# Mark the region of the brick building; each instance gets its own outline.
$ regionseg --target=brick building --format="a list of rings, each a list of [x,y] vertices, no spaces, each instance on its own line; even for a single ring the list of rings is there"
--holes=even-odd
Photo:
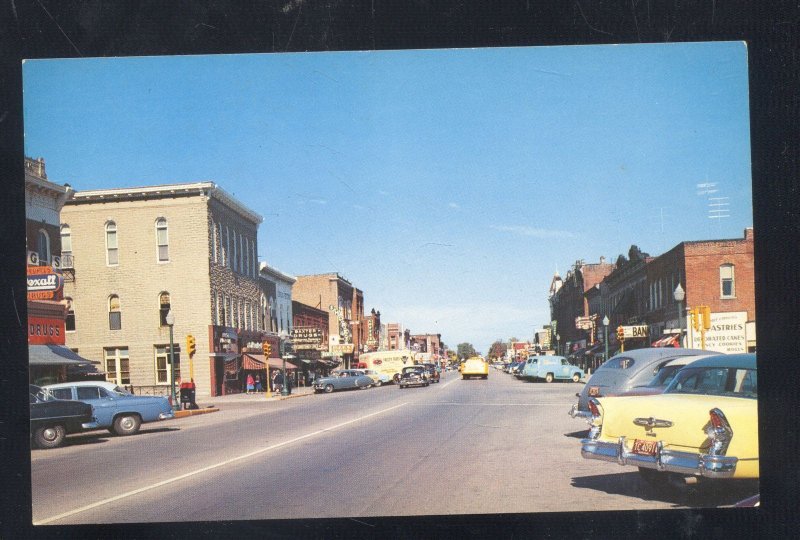
[[[75,329],[67,332],[67,343],[85,357],[101,362],[108,379],[122,385],[131,385],[141,393],[168,394],[172,378],[169,359],[170,329],[166,317],[170,310],[174,317],[175,375],[196,380],[198,396],[240,392],[243,380],[242,349],[257,347],[266,336],[260,309],[257,254],[257,229],[263,218],[240,203],[211,181],[141,187],[108,189],[77,192],[62,210],[62,231],[69,230],[74,264],[74,279],[66,284],[65,293],[72,301]],[[187,358],[183,348],[187,334],[196,337],[197,350],[193,359]]]
[[[352,283],[337,273],[297,276],[292,292],[292,300],[323,310],[327,310],[330,314],[328,326],[329,351],[325,356],[341,357],[344,366],[349,368],[357,359],[363,342],[360,327],[364,320],[364,309],[363,292],[352,285]]]
[[[744,326],[726,337],[719,338],[717,344],[708,342],[707,347],[724,352],[755,350],[755,310],[753,228],[746,228],[742,239],[730,239],[683,242],[650,262],[647,267],[648,296],[647,307],[643,320],[649,324],[651,341],[667,335],[676,335],[689,329],[688,338],[684,343],[698,342],[685,316],[685,310],[694,306],[709,306],[716,327],[729,326]],[[679,306],[674,297],[674,292],[679,282],[685,293],[685,299]],[[720,340],[727,341],[728,345],[723,345]]]
[[[600,282],[615,269],[615,265],[608,263],[601,257],[599,262],[587,264],[580,260],[575,263],[563,280],[556,274],[551,282],[549,299],[551,315],[551,326],[555,335],[551,337],[554,344],[557,340],[560,351],[569,351],[573,348],[585,347],[591,339],[591,330],[576,328],[576,318],[590,316],[588,301],[585,293]]]
[[[410,349],[410,341],[411,335],[408,329],[404,330],[402,324],[398,323],[387,323],[386,327],[387,335],[387,342],[386,349],[389,350]]]
[[[438,359],[442,353],[441,340],[441,334],[419,334],[410,336],[411,348],[416,352],[425,353],[431,355],[432,358]]]

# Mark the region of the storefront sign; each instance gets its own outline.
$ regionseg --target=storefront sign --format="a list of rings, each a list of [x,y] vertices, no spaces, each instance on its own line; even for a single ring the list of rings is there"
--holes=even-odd
[[[343,344],[331,345],[330,349],[332,354],[352,354],[354,351],[354,344],[350,343],[351,344]]]
[[[322,346],[323,338],[322,329],[315,327],[294,327],[292,330],[292,342],[293,340],[295,350],[317,350]]]
[[[624,333],[624,339],[632,339],[645,338],[649,337],[649,327],[646,325],[639,325],[635,326],[622,326]]]
[[[62,319],[55,319],[39,317],[32,317],[28,316],[28,343],[37,345],[44,344],[50,344],[65,345],[65,321]]]
[[[54,272],[51,266],[27,266],[27,293],[28,300],[47,300],[60,299],[60,295],[63,289],[63,277],[59,274]]]
[[[711,328],[705,332],[705,349],[728,354],[747,352],[747,336],[746,332],[747,318],[747,312],[729,312],[727,313],[711,313]],[[692,348],[701,348],[701,331],[695,331],[690,324]]]

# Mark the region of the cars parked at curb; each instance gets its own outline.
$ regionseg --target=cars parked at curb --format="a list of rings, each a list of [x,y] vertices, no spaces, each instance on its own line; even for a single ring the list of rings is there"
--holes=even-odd
[[[111,382],[99,381],[80,381],[47,385],[43,388],[57,399],[80,401],[91,405],[99,428],[104,428],[119,436],[133,435],[139,431],[141,424],[174,418],[174,413],[168,398],[160,396],[141,396],[131,394]]]
[[[576,383],[580,381],[584,374],[583,370],[577,366],[571,365],[565,356],[556,356],[542,355],[529,357],[522,365],[520,372],[520,378],[528,380],[545,380],[546,382],[551,383],[556,380],[571,380]]]
[[[400,375],[400,379],[398,383],[400,389],[407,388],[413,386],[429,386],[430,382],[426,369],[420,365],[416,365],[414,366],[408,366],[403,368]]]
[[[754,479],[759,477],[759,463],[756,354],[711,355],[698,360],[680,370],[663,394],[648,396],[626,396],[592,398],[588,401],[591,413],[589,437],[581,440],[581,453],[584,458],[614,462],[624,466],[635,466],[646,481],[656,486],[669,488],[684,485],[687,478],[702,479]]]
[[[91,405],[81,402],[56,399],[44,389],[35,385],[29,385],[30,405],[30,432],[33,443],[40,448],[55,448],[63,444],[66,435],[99,427],[93,415],[93,409]]]
[[[314,389],[315,393],[323,392],[326,393],[331,393],[336,390],[357,389],[365,389],[374,386],[374,380],[368,375],[357,369],[346,369],[332,372],[330,376],[319,378],[314,381]]]
[[[628,391],[637,386],[648,384],[661,367],[670,361],[682,356],[715,355],[720,353],[695,349],[671,348],[646,348],[623,352],[610,358],[605,362],[593,373],[580,393],[576,394],[578,401],[574,404],[569,412],[570,416],[586,418],[590,416],[588,404],[590,398],[597,397],[616,396]]]
[[[618,394],[622,396],[654,395],[663,393],[666,388],[681,369],[695,361],[706,357],[709,355],[694,355],[692,356],[681,356],[667,362],[660,367],[652,379],[646,385],[636,386],[629,390]]]

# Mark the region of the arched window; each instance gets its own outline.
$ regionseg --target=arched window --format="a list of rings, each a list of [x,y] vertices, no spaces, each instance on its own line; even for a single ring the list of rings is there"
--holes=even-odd
[[[162,292],[159,296],[159,318],[161,326],[168,326],[166,318],[171,308],[170,299],[170,294],[167,292]]]
[[[69,297],[64,297],[64,303],[67,309],[65,323],[65,331],[75,331],[75,317],[73,304],[73,300]]]
[[[214,263],[218,263],[218,255],[217,234],[217,230],[216,225],[212,219],[210,225],[211,243],[212,259]]]
[[[109,330],[121,330],[121,314],[120,301],[118,295],[110,295],[108,302],[109,324]]]
[[[734,264],[724,264],[719,267],[720,277],[720,284],[721,298],[735,298],[735,287]]]
[[[40,229],[37,236],[37,252],[39,259],[39,265],[48,265],[50,261],[50,239],[48,233],[44,229]]]
[[[110,221],[106,223],[106,239],[107,261],[107,265],[118,265],[118,252],[117,229],[115,222]]]
[[[71,255],[72,251],[71,235],[71,231],[70,226],[66,224],[62,224],[60,232],[61,238],[61,252],[62,256],[67,255]]]
[[[169,262],[169,252],[168,233],[167,220],[164,218],[159,218],[156,222],[157,255],[158,262]]]

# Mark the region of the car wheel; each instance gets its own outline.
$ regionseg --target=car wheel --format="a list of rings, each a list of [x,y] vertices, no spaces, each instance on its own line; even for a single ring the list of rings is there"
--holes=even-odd
[[[327,384],[324,388],[325,393],[332,393],[334,389],[333,385],[331,384]]]
[[[378,380],[380,381],[375,382],[375,385],[374,385],[377,389],[377,387],[381,387],[382,385],[382,381]]]
[[[574,373],[576,374],[573,374],[572,379],[573,382],[578,383],[580,380],[580,376],[578,373]]]
[[[54,448],[60,446],[63,442],[66,433],[64,427],[60,425],[51,426],[37,428],[34,434],[34,440],[37,446],[41,448]]]
[[[114,431],[117,435],[122,436],[132,435],[138,432],[141,424],[141,420],[139,416],[134,414],[125,414],[127,415],[122,415],[116,418],[113,425]]]
[[[424,385],[425,387],[429,386],[430,383],[429,382],[425,382]]]
[[[554,377],[552,373],[548,373],[547,375],[546,373],[545,381],[548,383],[552,383],[554,379]]]

